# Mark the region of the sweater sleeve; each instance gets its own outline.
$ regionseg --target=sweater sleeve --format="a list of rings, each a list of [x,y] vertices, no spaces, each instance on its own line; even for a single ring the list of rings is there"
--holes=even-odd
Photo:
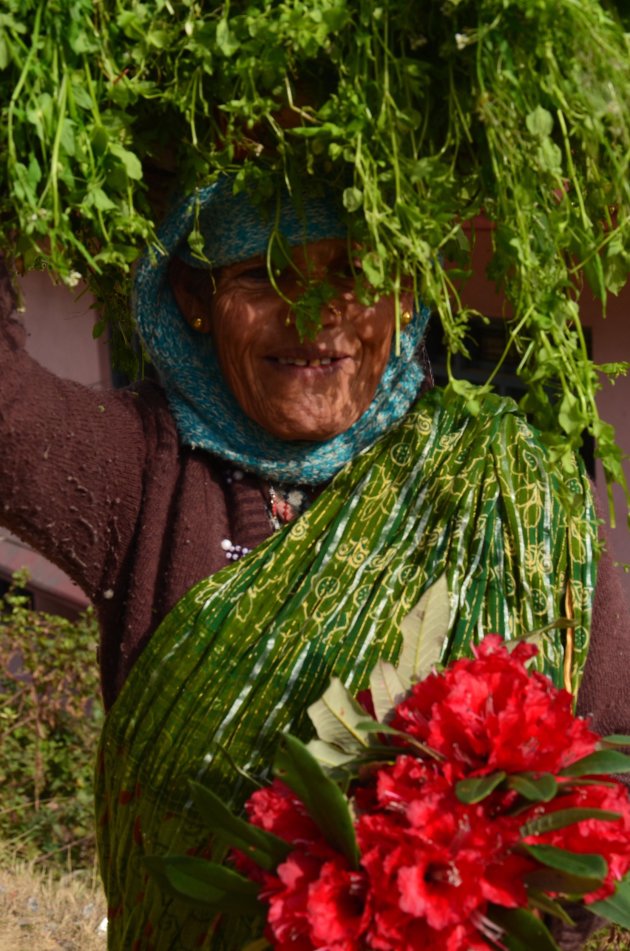
[[[605,547],[599,561],[593,608],[590,645],[577,703],[577,712],[581,715],[590,717],[595,730],[603,735],[616,733],[630,736],[630,678],[628,674],[630,667],[630,612],[623,593],[618,571],[614,566],[605,532],[601,535]]]
[[[577,713],[590,718],[593,728],[602,735],[617,733],[630,735],[630,679],[628,675],[630,660],[630,615],[621,586],[619,575],[613,564],[605,531],[603,535],[604,548],[599,562],[593,609],[590,645],[583,679],[577,701]],[[607,923],[578,904],[567,909],[575,924],[571,928],[555,920],[552,927],[553,934],[563,951],[580,951],[589,937]]]
[[[121,391],[97,392],[71,381],[60,379],[33,360],[24,350],[25,332],[19,321],[12,319],[13,299],[8,273],[0,258],[0,523],[64,570],[95,603],[113,596],[111,588],[132,546],[141,503],[145,444],[142,416],[134,394]]]

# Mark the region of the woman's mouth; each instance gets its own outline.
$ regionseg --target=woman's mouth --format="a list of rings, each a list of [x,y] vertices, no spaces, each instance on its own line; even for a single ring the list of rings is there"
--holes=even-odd
[[[302,369],[313,369],[330,368],[346,359],[346,354],[323,354],[312,355],[294,354],[274,355],[267,358],[271,363],[279,367],[286,367]]]
[[[311,359],[278,357],[276,361],[279,365],[284,365],[302,367],[313,367],[328,366],[332,364],[333,358],[328,357]]]

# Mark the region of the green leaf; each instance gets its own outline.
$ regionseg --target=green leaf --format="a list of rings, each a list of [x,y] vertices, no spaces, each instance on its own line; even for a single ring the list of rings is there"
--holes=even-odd
[[[114,142],[109,144],[109,151],[120,160],[129,178],[135,180],[141,180],[143,176],[142,166],[140,161],[134,153],[125,148],[119,143]]]
[[[345,208],[351,213],[357,211],[361,206],[363,202],[363,192],[359,189],[355,187],[349,187],[344,190],[343,195],[343,203]]]
[[[558,946],[542,920],[525,909],[509,909],[493,906],[488,911],[488,917],[502,928],[505,932],[501,939],[501,944],[510,951],[559,951]]]
[[[602,737],[601,742],[609,746],[630,746],[630,736],[621,734],[613,734]]]
[[[543,892],[530,887],[528,890],[528,902],[529,906],[535,908],[555,917],[567,924],[571,926],[575,924],[563,906]]]
[[[531,845],[523,844],[522,848],[535,859],[548,867],[580,877],[599,879],[603,879],[607,873],[608,867],[604,858],[600,854],[584,853],[577,853],[547,845]]]
[[[357,728],[357,724],[366,719],[367,713],[354,698],[338,678],[331,678],[330,684],[320,699],[307,708],[307,713],[313,724],[319,739],[336,747],[344,753],[354,754],[370,743]]]
[[[530,821],[521,828],[521,833],[526,836],[543,834],[588,819],[596,819],[600,821],[614,821],[620,819],[621,815],[614,812],[591,808],[570,808],[545,814]]]
[[[382,260],[377,251],[370,251],[361,258],[361,263],[366,279],[372,286],[377,287],[381,286],[385,274]]]
[[[596,253],[584,263],[584,274],[594,296],[599,300],[605,302],[607,295],[607,291],[602,260]]]
[[[96,321],[92,329],[92,335],[93,339],[98,339],[105,331],[107,327],[107,322],[101,319]]]
[[[523,773],[519,774],[511,774],[508,780],[508,786],[516,791],[525,798],[531,801],[538,801],[547,802],[554,798],[558,790],[558,785],[553,775],[546,773],[538,775],[531,773]]]
[[[613,895],[606,899],[593,903],[588,906],[589,910],[598,915],[626,929],[630,929],[630,876],[626,876],[618,885]]]
[[[566,391],[563,396],[558,413],[558,421],[563,430],[570,435],[580,432],[584,427],[586,422],[580,402],[572,392]]]
[[[310,741],[306,746],[309,752],[321,765],[329,769],[339,767],[354,760],[356,754],[343,752],[337,747],[318,739]]]
[[[400,625],[403,637],[402,647],[396,670],[403,683],[419,680],[428,675],[431,669],[440,659],[449,628],[450,607],[446,577],[442,575],[431,587],[427,589],[414,607],[402,621]]]
[[[223,18],[218,22],[216,30],[216,40],[217,46],[223,55],[227,58],[231,57],[239,48],[240,44],[233,34],[230,30],[227,19]]]
[[[539,166],[543,171],[558,175],[562,172],[562,153],[559,147],[549,138],[544,138],[541,142],[536,154],[536,158]]]
[[[61,128],[61,137],[60,139],[62,148],[68,154],[66,155],[74,156],[76,148],[74,131],[75,125],[67,116],[63,121]]]
[[[104,211],[115,209],[116,205],[108,196],[103,189],[97,186],[89,188],[83,203],[86,206],[93,206],[99,210]]]
[[[455,790],[455,794],[460,801],[469,804],[474,804],[480,802],[494,791],[503,781],[506,777],[505,771],[500,771],[481,777],[464,779],[456,783]]]
[[[547,867],[543,867],[527,873],[523,878],[528,888],[534,888],[546,891],[553,892],[568,896],[581,896],[594,891],[600,887],[603,879],[584,876],[577,876]]]
[[[574,777],[615,773],[623,773],[630,772],[630,756],[613,750],[600,750],[579,760],[562,770],[560,775]]]
[[[107,131],[101,124],[94,127],[91,136],[91,144],[95,154],[99,156],[103,155],[107,149],[109,141],[109,136]]]
[[[200,815],[211,832],[218,834],[232,847],[242,850],[263,868],[275,868],[286,856],[291,849],[290,845],[278,837],[249,823],[246,819],[235,816],[228,806],[215,794],[199,783],[191,782],[191,793]]]
[[[220,905],[223,911],[234,911],[244,914],[253,914],[261,912],[257,897],[260,886],[242,876],[238,873],[219,864],[188,856],[146,856],[143,860],[147,868],[162,884],[171,893],[197,903],[212,906]]]
[[[549,136],[553,129],[553,117],[549,112],[540,105],[526,116],[526,125],[530,133],[535,136],[541,138]]]
[[[369,685],[377,719],[383,723],[387,721],[393,712],[396,706],[402,699],[406,691],[403,683],[397,671],[391,663],[379,659],[371,672]]]
[[[296,738],[288,734],[283,739],[274,763],[274,774],[288,785],[302,801],[311,817],[332,846],[344,854],[353,867],[358,866],[358,847],[348,801],[336,784],[326,775],[319,764],[303,744]]]

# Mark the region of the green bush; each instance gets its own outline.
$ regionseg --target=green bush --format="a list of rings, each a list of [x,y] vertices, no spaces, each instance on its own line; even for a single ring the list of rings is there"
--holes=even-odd
[[[90,608],[75,622],[29,609],[29,598],[19,591],[29,580],[23,572],[15,574],[10,591],[0,599],[0,790],[0,836],[25,858],[44,858],[58,864],[82,866],[94,861],[93,799],[93,775],[95,752],[102,716],[96,659],[98,628],[93,612]]]

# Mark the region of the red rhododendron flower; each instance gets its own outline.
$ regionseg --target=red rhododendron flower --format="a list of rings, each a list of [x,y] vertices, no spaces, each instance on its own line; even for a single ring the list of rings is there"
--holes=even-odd
[[[478,647],[474,658],[457,660],[441,674],[433,674],[413,687],[408,696],[398,705],[392,726],[417,738],[447,757],[456,778],[504,770],[508,772],[534,771],[555,773],[593,751],[598,738],[589,728],[587,723],[572,714],[570,695],[565,691],[556,689],[544,675],[526,670],[525,664],[537,650],[531,645],[521,642],[510,652],[498,636],[489,634]]]
[[[363,864],[370,880],[375,924],[379,935],[387,934],[392,947],[403,947],[408,929],[417,936],[417,922],[423,922],[429,948],[447,936],[452,947],[469,948],[470,916],[486,909],[488,900],[509,907],[524,906],[528,900],[522,877],[535,866],[533,860],[512,853],[511,849],[520,838],[520,819],[503,817],[490,819],[483,805],[465,805],[455,797],[452,784],[434,769],[410,756],[400,756],[392,766],[379,770],[377,784],[380,811],[359,817],[356,828]],[[372,943],[374,947],[389,946]]]
[[[281,951],[292,949],[299,951],[312,951],[313,945],[310,936],[310,927],[307,911],[307,905],[309,885],[318,878],[322,865],[322,861],[301,851],[297,851],[290,853],[285,861],[278,866],[275,876],[267,874],[265,887],[260,894],[260,898],[269,903],[266,936],[273,946]]]
[[[323,863],[318,879],[310,885],[308,897],[308,916],[311,937],[315,948],[333,948],[339,951],[352,951],[361,947],[360,938],[365,931],[370,918],[369,905],[367,901],[367,881],[365,873],[350,871],[345,863],[338,860]]]
[[[246,803],[246,813],[251,823],[293,844],[304,842],[312,843],[322,839],[322,835],[303,804],[291,789],[279,780],[275,779],[271,785],[255,791]]]
[[[598,739],[585,721],[572,715],[570,695],[525,666],[537,648],[522,642],[510,652],[498,636],[490,635],[478,646],[472,659],[462,659],[415,685],[396,709],[392,725],[435,751],[434,759],[411,750],[385,765],[368,765],[350,789],[361,865],[355,869],[331,846],[294,793],[280,781],[253,794],[246,807],[251,822],[292,844],[292,851],[273,873],[261,870],[248,858],[236,855],[241,868],[261,885],[260,899],[268,904],[266,937],[279,951],[489,951],[497,946],[490,906],[513,908],[528,906],[527,875],[541,864],[518,848],[520,843],[551,845],[574,853],[603,855],[608,870],[603,884],[584,898],[587,903],[609,896],[630,869],[630,799],[621,783],[584,785],[559,776],[563,768],[596,750]],[[517,790],[505,784],[474,804],[462,802],[456,794],[458,780],[494,773],[549,772],[559,778],[560,790],[552,802],[525,804]],[[585,808],[611,811],[620,817],[612,820],[586,819],[543,834],[524,836],[523,827],[537,818],[560,810]],[[362,700],[369,709],[369,695]]]
[[[335,951],[360,951],[360,939],[366,928],[369,918],[366,902],[366,876],[350,869],[344,857],[330,850],[328,860],[301,850],[293,851],[278,867],[275,875],[267,874],[259,898],[269,903],[266,936],[277,949],[298,949],[302,951],[325,948]]]

